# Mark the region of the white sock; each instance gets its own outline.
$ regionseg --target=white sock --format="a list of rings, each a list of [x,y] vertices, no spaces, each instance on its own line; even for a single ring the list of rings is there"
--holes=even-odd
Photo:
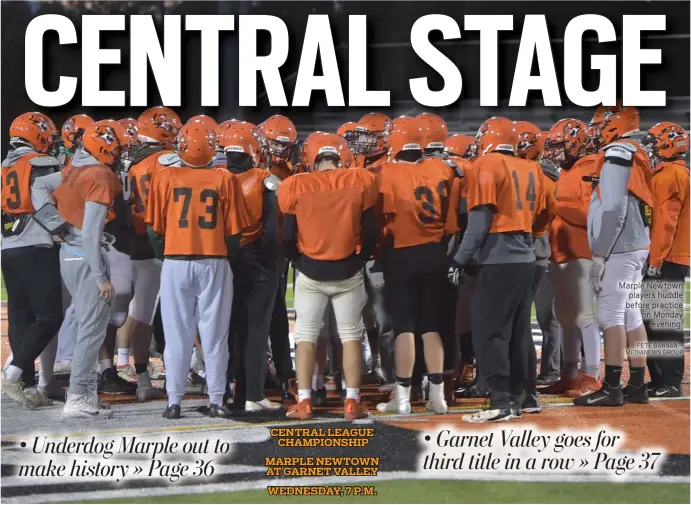
[[[429,397],[432,398],[444,398],[444,388],[443,383],[441,384],[434,384],[430,382],[429,386],[430,388],[429,393]]]
[[[53,378],[53,369],[54,367],[58,344],[57,334],[46,347],[40,355],[39,358],[40,362],[39,377],[38,385],[42,387],[47,387]]]
[[[141,373],[136,375],[137,380],[137,384],[139,388],[151,388],[152,386],[150,377],[147,371]]]
[[[313,375],[312,380],[312,390],[317,391],[323,388],[325,384],[325,376],[323,375]]]
[[[346,399],[352,399],[358,401],[360,397],[359,392],[359,388],[346,388]]]
[[[112,367],[112,360],[110,359],[105,359],[103,360],[99,360],[98,363],[98,373],[103,373],[108,369]]]
[[[6,361],[4,366],[3,371],[6,371],[11,364],[13,359],[13,353],[10,352],[10,353]]]
[[[409,386],[402,386],[398,383],[396,383],[396,390],[395,397],[399,404],[410,403],[410,399],[411,387]]]
[[[347,387],[345,379],[341,379],[341,389],[343,390],[347,389]]]
[[[118,355],[117,362],[118,366],[125,366],[129,365],[129,348],[118,348]]]
[[[309,400],[311,399],[311,390],[309,389],[298,389],[298,401]]]
[[[23,372],[22,369],[21,369],[14,365],[9,365],[6,369],[5,374],[7,378],[13,381],[19,381],[21,378]]]

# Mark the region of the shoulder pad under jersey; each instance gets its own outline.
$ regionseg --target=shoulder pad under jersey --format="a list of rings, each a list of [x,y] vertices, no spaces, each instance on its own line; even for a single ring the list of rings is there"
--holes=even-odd
[[[636,153],[636,147],[628,143],[624,142],[616,142],[611,144],[604,147],[605,155],[605,159],[616,159],[623,161],[631,162],[633,158],[634,153]]]
[[[164,166],[170,166],[180,162],[180,158],[178,154],[174,153],[167,153],[158,157],[157,162]]]
[[[559,181],[559,171],[557,166],[552,162],[550,160],[542,159],[539,164],[544,174],[548,177],[554,181]]]
[[[443,161],[449,166],[450,166],[455,173],[457,177],[462,178],[463,178],[465,174],[462,167],[459,165],[454,161],[450,159],[444,159]]]
[[[280,178],[272,174],[270,176],[265,178],[263,182],[264,182],[264,186],[271,191],[275,191],[279,188],[278,187],[281,182]]]
[[[46,156],[37,156],[30,159],[29,162],[32,167],[44,169],[53,167],[58,171],[60,164],[58,159],[52,156],[44,155]]]

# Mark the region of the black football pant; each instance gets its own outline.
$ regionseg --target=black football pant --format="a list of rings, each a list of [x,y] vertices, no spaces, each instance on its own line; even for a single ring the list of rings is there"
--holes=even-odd
[[[267,371],[267,345],[278,282],[278,273],[275,259],[267,258],[263,248],[259,245],[251,244],[239,249],[237,256],[232,263],[234,288],[229,340],[230,354],[229,373],[236,378],[235,402],[242,409],[245,400],[257,402],[265,398],[264,391],[264,383]]]
[[[366,327],[374,327],[372,331],[376,331],[376,338],[379,343],[381,366],[384,376],[387,381],[391,381],[395,380],[394,344],[395,338],[391,318],[385,306],[384,287],[383,282],[375,283],[366,270],[365,275],[365,286],[368,300],[365,309],[365,314],[372,319]]]
[[[679,388],[683,378],[685,365],[684,362],[684,355],[678,358],[647,357],[647,363],[653,387],[673,386]],[[684,336],[683,327],[679,329],[653,329],[646,321],[646,328],[649,342],[675,342],[682,350],[684,347]],[[664,261],[662,267],[662,273],[661,280],[674,281],[681,282],[683,287],[684,279],[689,276],[689,266]]]
[[[520,396],[524,391],[535,392],[535,354],[530,325],[530,317],[532,301],[532,289],[535,265],[531,263],[484,265],[479,268],[476,278],[472,303],[472,338],[482,384],[490,388],[490,405],[492,409],[509,409],[511,396]]]
[[[536,266],[536,275],[533,296],[538,324],[542,333],[542,340],[540,370],[540,377],[554,376],[558,377],[562,367],[561,363],[563,359],[562,342],[563,337],[561,327],[554,313],[554,291],[549,276],[544,274],[546,266]]]
[[[276,288],[275,299],[271,315],[270,330],[270,343],[272,356],[277,375],[281,382],[286,382],[295,376],[291,355],[289,335],[289,326],[286,303],[285,299],[287,287],[287,277],[289,266],[288,262],[283,268],[279,260],[279,276]]]
[[[63,320],[61,279],[59,257],[59,247],[46,247],[28,246],[2,250],[1,266],[8,299],[8,323],[9,337],[12,354],[12,364],[23,370],[22,380],[27,387],[35,386],[35,361],[59,330]]]

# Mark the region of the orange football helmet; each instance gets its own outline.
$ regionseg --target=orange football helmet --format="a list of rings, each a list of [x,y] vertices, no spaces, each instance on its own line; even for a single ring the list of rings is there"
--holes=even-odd
[[[212,118],[206,115],[196,115],[189,119],[188,122],[195,121],[199,121],[205,124],[206,127],[212,130],[216,130],[218,123]]]
[[[517,149],[518,137],[518,131],[513,123],[504,121],[494,121],[489,124],[479,139],[478,148],[478,152],[480,156],[496,151],[515,154]]]
[[[92,156],[102,164],[111,168],[114,168],[119,159],[126,155],[130,147],[130,137],[126,129],[116,121],[112,120],[102,120],[89,124],[85,129],[81,138],[82,147]]]
[[[336,133],[345,139],[351,147],[352,150],[354,139],[354,135],[355,135],[354,131],[358,124],[354,122],[346,122],[338,128]]]
[[[518,134],[517,155],[521,158],[533,160],[538,159],[541,154],[544,147],[544,141],[540,142],[541,131],[537,126],[529,122],[523,121],[514,121],[513,124],[516,129]]]
[[[39,112],[27,112],[14,119],[10,126],[10,145],[14,148],[25,146],[31,146],[36,152],[43,153],[48,153],[53,147],[57,138],[57,130],[55,125],[49,117]]]
[[[610,107],[601,106],[597,108],[592,118],[588,132],[591,142],[589,149],[596,151],[602,147],[619,139],[626,133],[640,129],[640,114],[637,108],[633,107],[621,107],[619,100],[616,106]]]
[[[139,124],[137,120],[133,118],[124,118],[119,120],[118,119],[118,123],[122,125],[128,132],[130,136],[135,140],[138,133]]]
[[[644,141],[644,144],[648,149],[652,157],[658,158],[662,160],[671,160],[684,158],[687,154],[689,149],[689,135],[680,125],[670,122],[661,122],[656,124],[648,130],[648,135]]]
[[[214,130],[210,129],[200,121],[192,121],[185,124],[178,133],[176,140],[177,150],[181,159],[187,166],[194,167],[204,167],[208,165],[213,161],[216,151],[217,138]]]
[[[272,164],[279,164],[289,162],[295,150],[298,136],[296,128],[292,121],[287,117],[280,115],[273,115],[260,124],[257,130],[262,150],[262,157],[267,160]]]
[[[233,120],[229,120],[224,122],[216,128],[216,133],[218,145],[225,153],[240,152],[249,155],[252,160],[253,166],[259,166],[260,143],[254,135],[255,125],[243,121]]]
[[[448,134],[448,127],[446,121],[437,114],[426,112],[420,114],[416,117],[422,129],[423,139],[423,149],[428,149],[443,150]]]
[[[587,134],[588,128],[584,122],[573,118],[567,118],[558,121],[553,125],[547,135],[545,142],[544,157],[548,159],[561,168],[569,168],[581,157],[585,155],[589,140]]]
[[[166,107],[158,106],[147,109],[139,116],[138,121],[139,125],[138,132],[138,140],[148,143],[159,143],[168,148],[172,147],[174,141],[182,125],[180,118],[174,111]]]
[[[301,167],[303,171],[314,171],[319,160],[322,156],[330,156],[338,158],[340,168],[348,168],[354,164],[354,158],[350,148],[344,138],[337,134],[328,133],[319,131],[310,134],[303,144],[301,154]]]
[[[511,124],[511,120],[505,117],[499,116],[494,116],[487,119],[481,124],[475,137],[475,149],[476,151],[475,156],[478,156],[481,151],[479,148],[481,139],[485,134],[488,130],[496,125],[503,124]]]
[[[407,116],[400,116],[393,121],[391,128],[387,136],[387,145],[388,147],[387,156],[389,160],[394,160],[400,152],[408,150],[415,150],[422,151],[423,147],[424,138],[420,122],[415,118]]]
[[[61,137],[64,147],[70,151],[74,151],[77,146],[75,145],[80,139],[86,127],[95,121],[89,116],[85,114],[72,115],[63,125],[61,132]]]
[[[475,156],[475,138],[468,135],[457,134],[447,137],[444,149],[446,153],[466,159],[473,159]]]
[[[385,152],[386,148],[386,135],[391,127],[391,121],[389,117],[381,113],[372,112],[364,115],[358,122],[354,130],[353,141],[353,152],[358,155],[373,156]]]

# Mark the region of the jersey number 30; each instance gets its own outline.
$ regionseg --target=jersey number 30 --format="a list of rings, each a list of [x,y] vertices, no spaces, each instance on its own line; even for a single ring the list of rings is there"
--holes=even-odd
[[[205,189],[200,192],[198,201],[202,203],[206,203],[205,210],[207,216],[198,216],[198,226],[202,229],[215,229],[217,222],[217,211],[219,196],[217,190]],[[178,223],[178,228],[189,228],[189,223],[188,216],[193,192],[191,187],[176,187],[174,190],[174,201],[179,202],[182,198],[182,209]]]

